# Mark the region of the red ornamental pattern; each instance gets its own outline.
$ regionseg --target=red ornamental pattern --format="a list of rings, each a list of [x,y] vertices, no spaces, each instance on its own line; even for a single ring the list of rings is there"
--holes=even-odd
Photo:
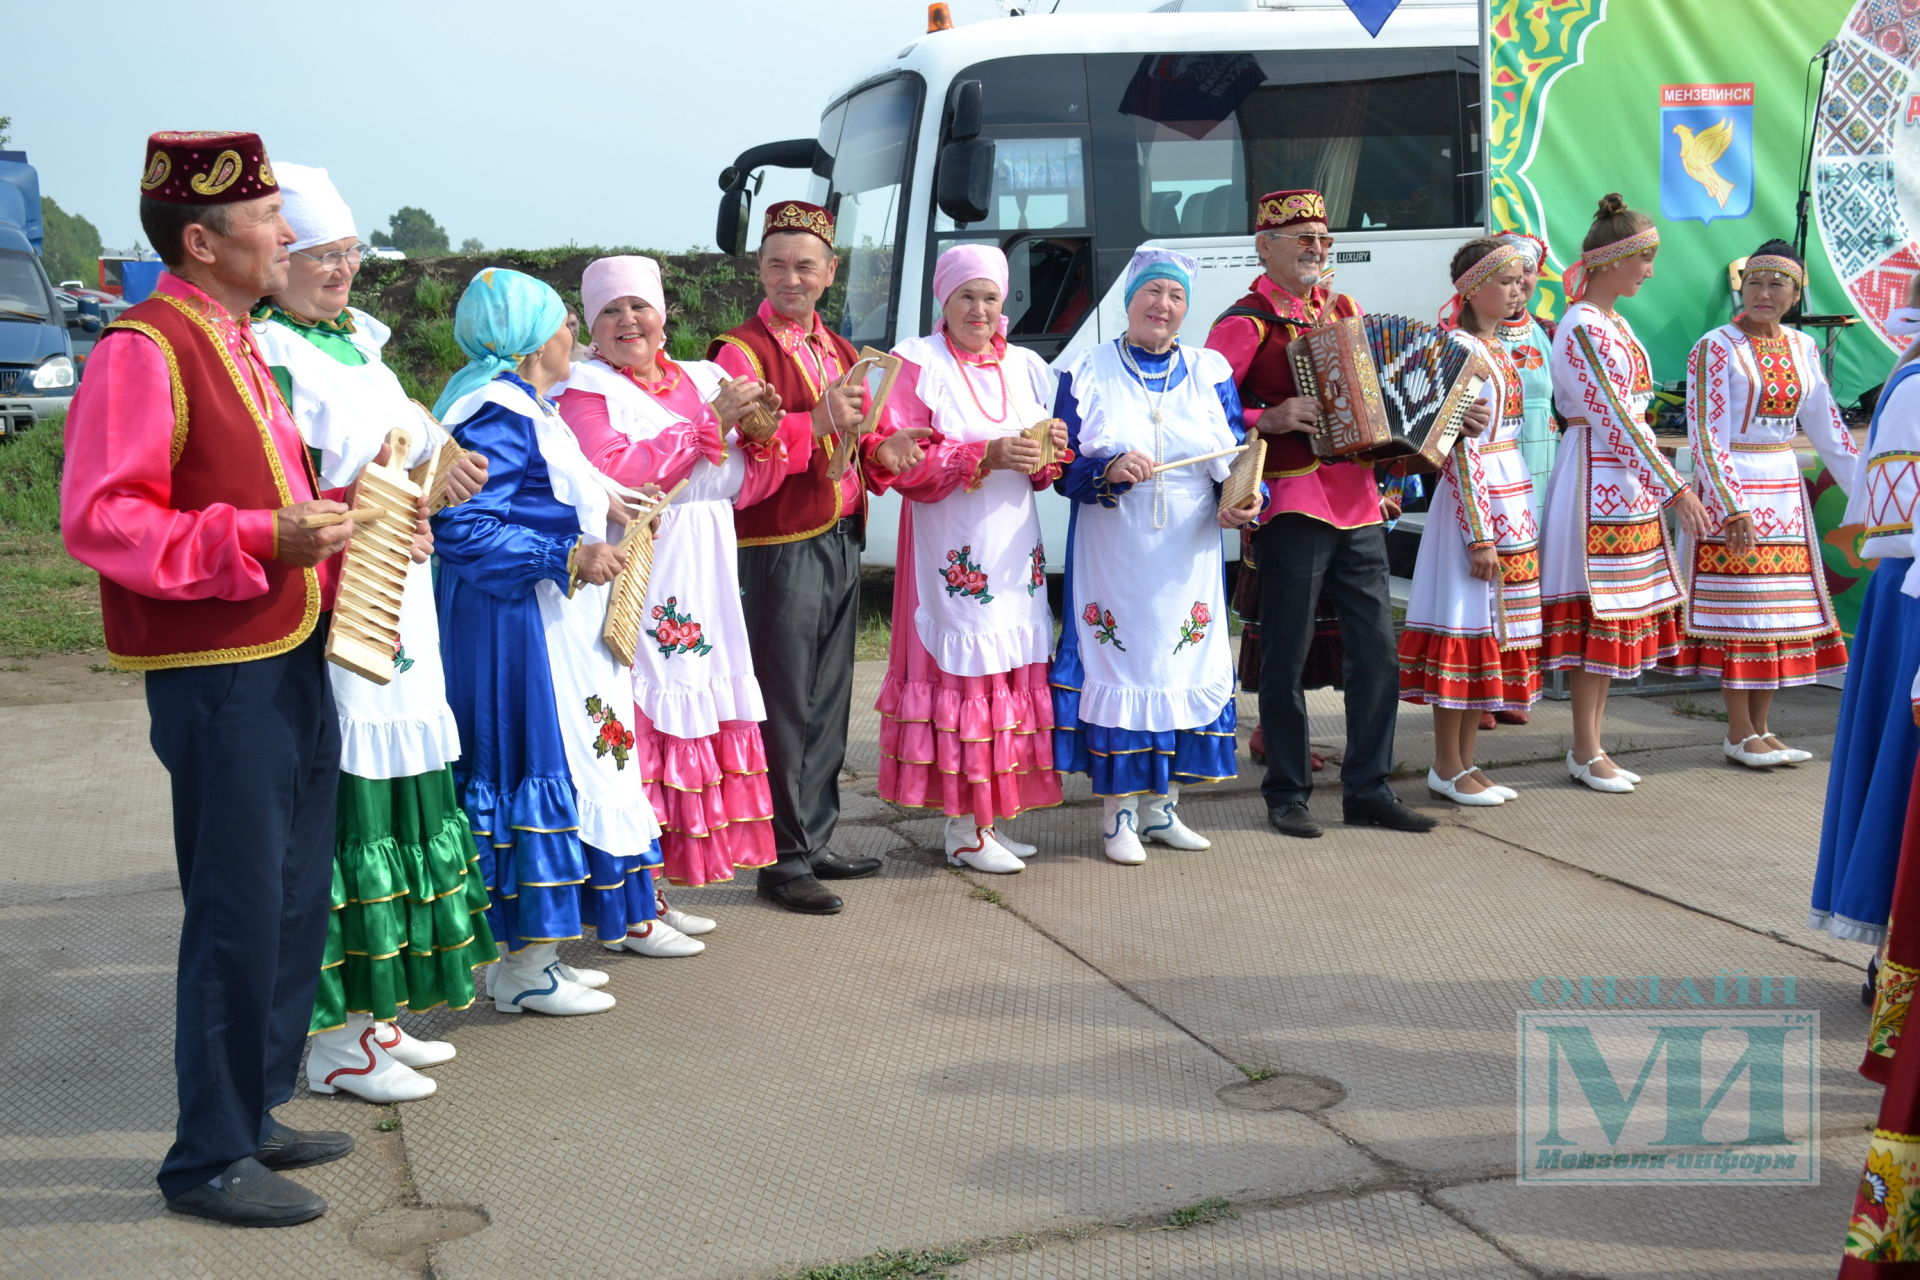
[[[600,727],[594,742],[595,758],[603,758],[611,754],[615,761],[617,769],[624,770],[635,744],[635,736],[603,702],[597,694],[585,699],[585,707],[589,720]]]
[[[1031,571],[1027,588],[1030,598],[1045,587],[1046,583],[1044,547],[1042,543],[1036,543],[1031,555]]]
[[[1207,628],[1211,622],[1210,608],[1204,602],[1195,601],[1192,605],[1187,619],[1183,620],[1181,628],[1181,638],[1172,650],[1175,655],[1190,644],[1196,644],[1205,638]]]
[[[971,599],[983,605],[991,603],[994,598],[988,591],[988,576],[971,558],[971,544],[946,553],[947,566],[942,574],[944,588],[948,595]]]
[[[1118,637],[1115,618],[1111,610],[1103,610],[1097,602],[1090,602],[1082,612],[1082,619],[1086,624],[1094,629],[1096,641],[1102,644],[1112,643],[1118,651],[1125,651],[1125,647]]]
[[[677,597],[671,596],[662,604],[654,606],[651,613],[657,625],[644,633],[654,639],[663,658],[669,658],[681,652],[703,656],[711,653],[714,647],[704,640],[702,624],[694,620],[690,612],[680,613],[677,607]]]

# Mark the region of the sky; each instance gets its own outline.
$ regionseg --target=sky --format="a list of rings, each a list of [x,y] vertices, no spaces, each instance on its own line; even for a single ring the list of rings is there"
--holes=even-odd
[[[627,244],[670,251],[712,247],[720,170],[749,145],[812,134],[828,96],[926,30],[925,0],[823,0],[798,8],[763,0],[584,0],[538,6],[490,0],[246,6],[202,0],[94,0],[33,7],[34,44],[64,54],[31,58],[0,82],[0,115],[11,115],[11,147],[25,150],[41,175],[42,193],[94,223],[108,248],[127,248],[138,238],[137,187],[146,135],[161,129],[246,129],[260,133],[272,159],[327,167],[366,237],[404,204],[427,209],[457,244],[475,236],[489,248]],[[806,174],[770,169],[761,201],[807,194]],[[968,24],[1000,17],[999,0],[950,0],[956,23]],[[1061,11],[1144,10],[1152,0],[1062,0]]]

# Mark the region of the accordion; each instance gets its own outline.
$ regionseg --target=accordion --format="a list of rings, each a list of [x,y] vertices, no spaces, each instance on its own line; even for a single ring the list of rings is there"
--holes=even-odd
[[[1459,435],[1465,415],[1492,374],[1484,358],[1436,326],[1403,317],[1374,315],[1344,318],[1310,331],[1289,344],[1288,353],[1300,392],[1320,404],[1320,424],[1311,441],[1315,456],[1370,462],[1402,461],[1407,471],[1437,471]]]

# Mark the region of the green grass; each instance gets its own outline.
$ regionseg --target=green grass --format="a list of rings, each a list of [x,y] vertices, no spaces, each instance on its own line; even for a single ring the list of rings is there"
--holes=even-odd
[[[998,891],[984,886],[976,886],[970,891],[969,896],[971,900],[986,902],[992,905],[1005,907],[1006,901]]]
[[[1240,1064],[1235,1064],[1250,1081],[1259,1081],[1271,1078],[1278,1074],[1277,1070],[1269,1066],[1248,1066]]]
[[[969,1261],[966,1254],[951,1250],[926,1251],[918,1250],[881,1250],[858,1262],[806,1269],[792,1274],[791,1280],[900,1280],[907,1277],[925,1277],[941,1280],[950,1274],[943,1269]]]
[[[1716,708],[1699,703],[1689,698],[1681,698],[1672,707],[1673,714],[1684,717],[1715,720],[1724,723],[1728,721],[1728,714],[1723,708]]]
[[[1178,1209],[1168,1215],[1163,1229],[1184,1230],[1194,1227],[1237,1218],[1238,1214],[1229,1207],[1229,1200],[1213,1196],[1194,1205]]]
[[[0,446],[0,656],[16,658],[48,653],[72,653],[100,649],[102,642],[96,575],[67,555],[59,534],[59,484],[63,453],[63,417],[43,420],[12,444]]]

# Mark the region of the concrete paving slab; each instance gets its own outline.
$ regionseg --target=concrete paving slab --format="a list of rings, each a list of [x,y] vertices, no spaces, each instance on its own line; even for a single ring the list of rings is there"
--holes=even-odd
[[[953,1269],[953,1280],[1130,1280],[1149,1276],[1159,1280],[1506,1280],[1527,1275],[1486,1242],[1410,1192],[1393,1192],[1334,1198],[1288,1208],[1246,1213],[1232,1220],[1184,1229],[1120,1233],[1092,1240],[984,1258]]]

